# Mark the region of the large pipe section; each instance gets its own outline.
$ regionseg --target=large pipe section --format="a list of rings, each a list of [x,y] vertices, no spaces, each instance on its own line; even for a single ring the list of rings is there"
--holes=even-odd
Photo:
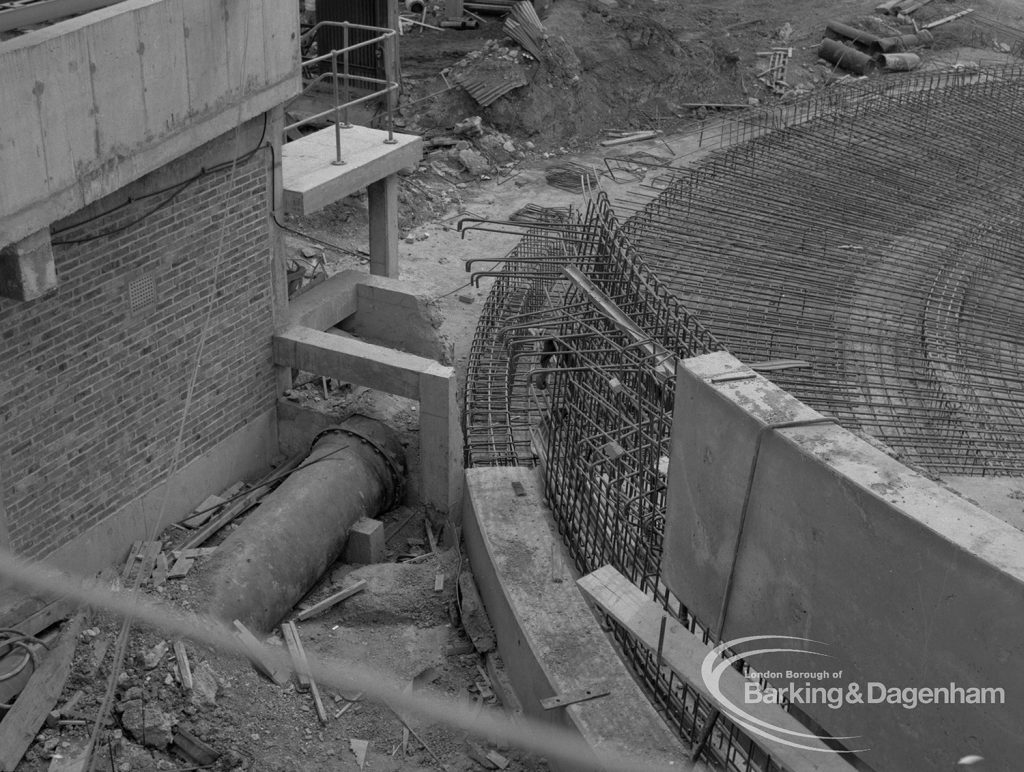
[[[875,61],[867,54],[829,38],[825,38],[820,43],[818,50],[819,57],[845,70],[864,76],[875,68]]]
[[[885,53],[891,53],[902,52],[917,46],[930,46],[935,41],[933,36],[928,30],[923,29],[913,33],[883,37],[874,34],[839,22],[829,22],[826,27],[825,38],[839,41],[848,40],[872,52]]]
[[[353,416],[337,427],[322,432],[314,441],[308,459],[265,499],[217,549],[206,576],[209,614],[229,623],[237,618],[254,630],[268,631],[277,625],[341,554],[351,526],[362,517],[374,517],[400,502],[404,491],[405,458],[395,432],[379,422],[363,416]]]

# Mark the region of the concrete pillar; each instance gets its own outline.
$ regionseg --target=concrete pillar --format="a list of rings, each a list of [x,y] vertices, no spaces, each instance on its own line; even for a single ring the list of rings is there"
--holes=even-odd
[[[446,514],[457,515],[461,505],[464,475],[462,437],[456,391],[456,379],[452,368],[437,363],[419,374],[421,486],[423,500]]]
[[[398,174],[391,174],[367,186],[369,217],[369,235],[370,269],[371,274],[395,278],[399,277],[398,248]]]
[[[49,229],[45,228],[17,242],[0,248],[0,295],[17,300],[26,301],[36,299],[57,289],[57,279]]]

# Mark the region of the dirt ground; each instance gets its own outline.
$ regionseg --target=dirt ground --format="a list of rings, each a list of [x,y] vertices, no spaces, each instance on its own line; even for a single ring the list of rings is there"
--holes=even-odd
[[[401,278],[433,297],[461,379],[489,278],[472,285],[466,260],[501,257],[516,244],[516,236],[457,228],[464,219],[506,220],[527,204],[546,207],[583,206],[582,195],[546,184],[546,171],[567,161],[598,169],[602,157],[641,150],[663,160],[700,154],[691,130],[716,116],[687,104],[777,102],[826,87],[842,75],[815,57],[825,22],[836,19],[881,32],[894,31],[892,18],[873,15],[871,0],[837,0],[829,5],[803,0],[556,0],[544,21],[555,56],[546,67],[514,54],[494,16],[478,31],[411,32],[402,36],[403,78],[400,130],[424,135],[427,152],[419,166],[401,177]],[[203,687],[186,694],[176,679],[173,653],[154,664],[143,660],[162,640],[155,632],[138,628],[130,638],[124,664],[112,671],[118,621],[101,617],[81,637],[73,671],[61,702],[79,690],[85,692],[72,715],[92,721],[109,677],[117,680],[115,707],[99,754],[101,770],[191,770],[188,760],[159,747],[161,722],[186,729],[222,753],[214,768],[278,771],[359,769],[350,740],[369,741],[365,767],[372,770],[483,769],[462,734],[440,725],[414,725],[426,748],[412,736],[405,742],[402,722],[392,711],[345,694],[325,693],[328,723],[319,724],[309,695],[269,683],[245,662],[189,645],[193,672],[202,673]],[[325,614],[299,625],[308,650],[351,658],[427,689],[481,704],[493,704],[482,658],[471,647],[460,622],[455,586],[466,561],[458,548],[430,554],[423,524],[430,514],[414,501],[385,515],[388,562],[363,568],[338,563],[307,596],[313,602],[357,579],[366,579],[367,588]],[[286,218],[288,254],[315,280],[320,262],[327,273],[366,266],[368,243],[365,197],[351,197],[307,218]],[[415,462],[417,420],[415,403],[332,381],[325,396],[320,378],[300,377],[290,397],[339,418],[357,410],[387,420],[404,434]],[[939,29],[935,47],[922,53],[929,65],[1008,60],[1013,36],[1000,28],[955,23]],[[455,74],[487,59],[526,67],[530,83],[482,108],[454,83]],[[54,756],[71,756],[88,727],[73,723],[43,730],[19,770],[49,770]],[[755,77],[765,60],[756,53],[774,47],[792,47],[787,92],[775,95]],[[195,587],[203,569],[201,558],[189,576],[146,590],[151,596],[190,610],[199,607]],[[607,129],[664,130],[663,139],[603,150],[595,145]],[[124,715],[138,699],[160,713],[147,737],[131,733]],[[973,6],[1004,25],[1024,26],[1019,4],[993,0]],[[546,763],[509,747],[486,746],[506,757],[513,772],[548,769]],[[919,11],[921,21],[939,18],[965,6],[940,0]],[[602,176],[599,183],[615,199],[634,192],[639,181],[619,183]],[[480,116],[480,130],[455,131],[459,121]],[[165,549],[185,538],[178,528],[164,533]],[[434,591],[437,572],[444,573],[443,589]]]

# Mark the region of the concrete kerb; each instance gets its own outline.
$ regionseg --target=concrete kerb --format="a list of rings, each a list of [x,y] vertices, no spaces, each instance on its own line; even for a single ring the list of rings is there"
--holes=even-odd
[[[466,549],[490,620],[497,634],[499,651],[526,715],[577,731],[593,752],[593,763],[573,766],[551,763],[556,772],[602,769],[601,760],[614,755],[629,755],[669,769],[690,770],[694,768],[681,741],[652,707],[605,634],[570,574],[569,564],[544,502],[542,487],[537,470],[517,467],[467,469],[463,524]],[[543,710],[540,699],[587,689],[607,691],[607,696],[551,710]],[[520,484],[525,495],[517,495],[511,483]]]

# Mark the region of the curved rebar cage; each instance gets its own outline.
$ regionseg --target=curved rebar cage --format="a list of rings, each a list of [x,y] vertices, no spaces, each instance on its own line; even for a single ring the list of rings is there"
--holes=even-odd
[[[1024,68],[1010,67],[925,74],[877,82],[716,123],[718,150],[686,169],[650,163],[644,172],[650,193],[621,225],[603,192],[592,198],[584,210],[533,219],[518,246],[483,274],[496,277],[481,317],[469,359],[464,414],[466,465],[540,465],[556,523],[578,568],[586,573],[609,563],[707,642],[710,633],[660,581],[667,470],[676,359],[727,348],[744,361],[800,359],[809,366],[775,371],[770,377],[804,402],[887,446],[893,454],[932,473],[1020,474],[1024,472],[1024,380],[1020,361],[1024,347],[1024,196],[1020,111],[1024,104]],[[610,623],[624,655],[669,721],[688,739],[700,734],[712,708],[624,630]],[[729,770],[771,770],[779,767],[725,720],[718,719],[707,752]]]

